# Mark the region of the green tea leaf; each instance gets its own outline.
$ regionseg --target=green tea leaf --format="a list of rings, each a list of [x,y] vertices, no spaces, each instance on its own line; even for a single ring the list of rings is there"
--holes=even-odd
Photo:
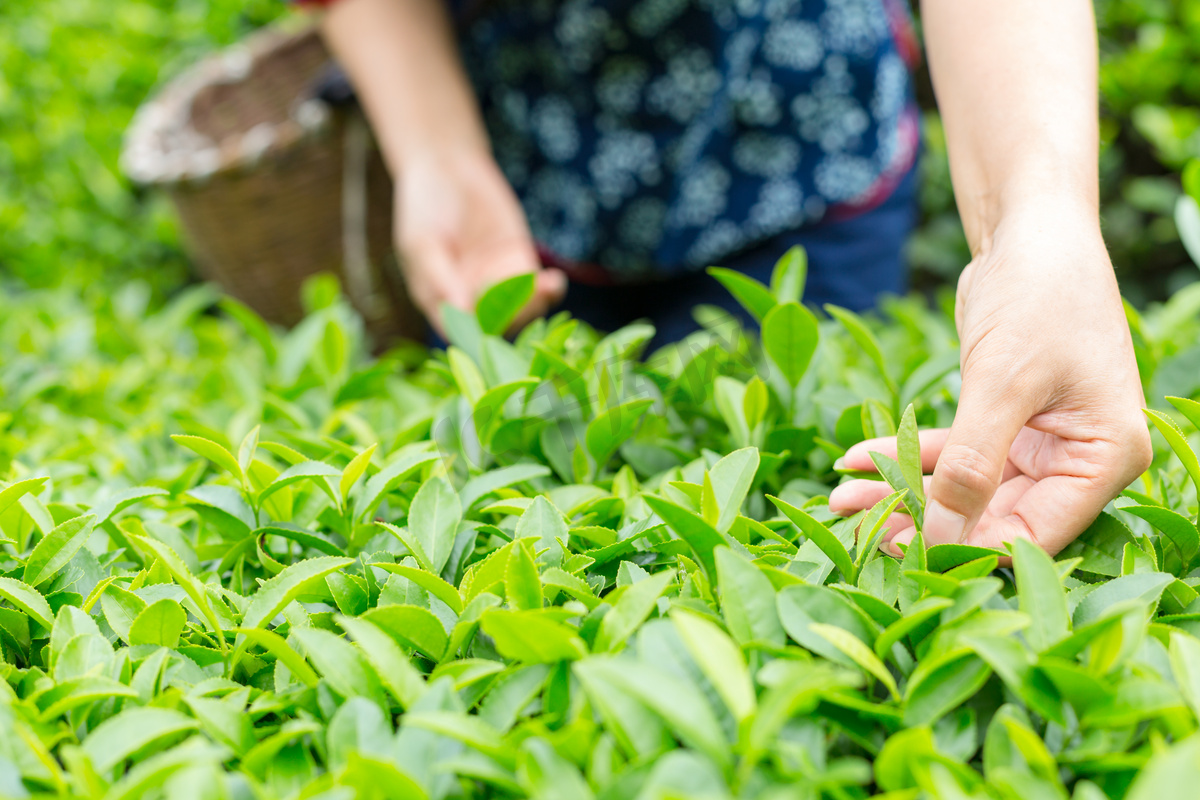
[[[65,521],[56,527],[38,543],[26,561],[23,577],[23,582],[31,586],[38,586],[51,578],[70,561],[73,556],[80,550],[91,535],[95,517],[89,513]]]
[[[713,553],[715,548],[725,543],[721,535],[698,515],[680,506],[658,497],[645,495],[645,502],[677,535],[687,543],[710,576],[715,575],[716,568]]]
[[[186,614],[180,603],[168,598],[164,598],[149,605],[134,619],[129,631],[128,639],[131,645],[148,644],[172,648],[176,647],[186,622]]]
[[[911,404],[905,408],[897,431],[897,442],[898,462],[906,484],[914,499],[918,508],[914,512],[913,517],[920,525],[925,503],[920,443],[914,408]]]
[[[703,752],[720,765],[730,762],[730,745],[710,705],[695,686],[649,665],[618,657],[592,657],[575,666],[579,672],[604,681],[631,695],[661,718],[685,742]]]
[[[543,465],[531,464],[516,464],[482,473],[468,481],[459,493],[463,510],[470,510],[478,501],[499,490],[518,484],[550,476],[550,469]]]
[[[751,486],[760,462],[758,450],[752,447],[737,450],[719,460],[707,473],[712,485],[713,495],[719,514],[714,526],[719,533],[727,532],[739,513]]]
[[[727,626],[736,641],[744,647],[759,642],[782,648],[787,636],[780,622],[775,600],[775,591],[765,574],[744,557],[727,547],[721,547],[714,550],[719,585],[721,589],[721,610]]]
[[[343,472],[328,464],[317,461],[306,461],[288,468],[259,492],[258,501],[261,504],[278,492],[301,481],[310,480],[336,504],[340,504],[341,500],[331,485],[326,479],[341,479]]]
[[[720,628],[703,618],[687,611],[674,611],[670,618],[691,656],[739,724],[753,715],[756,709],[756,698],[753,685],[741,650]]]
[[[1200,403],[1194,400],[1187,398],[1171,396],[1164,398],[1179,411],[1183,414],[1188,421],[1195,427],[1200,428]],[[1200,169],[1191,169],[1190,171],[1195,174],[1200,174]]]
[[[101,606],[106,621],[119,638],[128,643],[130,642],[130,633],[134,620],[148,607],[146,601],[136,594],[112,583],[101,596]]]
[[[305,661],[303,657],[293,649],[282,636],[270,630],[258,628],[233,628],[230,632],[244,637],[254,645],[261,647],[283,664],[294,677],[302,683],[311,687],[318,683],[319,677]]]
[[[35,621],[49,631],[53,626],[53,612],[43,596],[35,589],[22,582],[6,577],[0,577],[0,598],[8,601],[27,614]]]
[[[235,458],[227,449],[217,443],[199,436],[185,435],[171,435],[172,440],[207,459],[230,474],[243,486],[247,485],[247,479],[245,474]]]
[[[530,797],[565,800],[593,800],[594,795],[591,789],[583,778],[570,762],[559,756],[548,742],[539,738],[529,738],[522,743],[524,757],[521,764],[521,772],[524,782],[528,785]]]
[[[809,626],[809,630],[824,638],[868,673],[880,681],[894,699],[899,699],[899,692],[894,678],[879,658],[861,640],[840,627],[818,623],[814,623]]]
[[[1136,505],[1121,507],[1121,511],[1132,514],[1148,522],[1164,534],[1179,549],[1185,572],[1200,551],[1200,534],[1195,523],[1185,516],[1169,509],[1158,506]]]
[[[396,643],[394,639],[381,628],[362,619],[338,616],[338,624],[350,634],[386,689],[404,709],[411,708],[424,694],[426,687],[423,677]],[[313,684],[317,680],[314,673]]]
[[[851,584],[856,583],[857,571],[848,551],[834,533],[802,509],[797,508],[776,497],[768,495],[767,497],[801,532],[830,558],[841,573],[845,582]]]
[[[859,527],[857,550],[854,565],[854,582],[858,581],[858,574],[870,559],[878,554],[878,545],[888,530],[885,525],[899,504],[909,497],[909,491],[903,490],[894,493],[877,502],[863,519]]]
[[[761,322],[768,313],[777,303],[776,296],[759,282],[737,271],[718,267],[708,267],[708,274],[717,279],[754,318]]]
[[[377,444],[372,444],[353,458],[342,472],[339,482],[339,492],[344,505],[351,490],[366,470],[377,448]]]
[[[211,632],[215,634],[222,651],[225,647],[225,640],[221,624],[209,600],[204,584],[194,576],[180,557],[168,544],[146,537],[129,537],[139,549],[147,550],[153,554],[199,609]]]
[[[246,608],[241,623],[242,627],[259,628],[269,624],[282,609],[304,591],[307,586],[352,563],[354,559],[335,557],[319,557],[303,561],[286,568],[277,575],[261,585]]]
[[[291,634],[303,647],[309,659],[334,690],[345,697],[364,697],[382,705],[381,688],[374,671],[368,666],[359,649],[340,636],[327,630],[315,628],[296,628]]]
[[[818,624],[834,625],[847,631],[868,645],[874,644],[875,636],[873,624],[865,614],[835,591],[823,586],[801,584],[788,586],[777,594],[777,605],[780,619],[789,637],[805,648],[836,663],[854,667],[856,663],[826,638],[816,633],[811,626]]]
[[[875,366],[880,377],[891,392],[895,394],[897,390],[896,386],[889,374],[887,363],[878,340],[859,316],[850,310],[831,304],[826,304],[823,309],[841,324],[865,353]]]
[[[1165,798],[1180,797],[1182,792],[1188,792],[1200,782],[1200,737],[1192,736],[1155,754],[1133,783],[1125,797],[1129,800],[1161,800]]]
[[[617,448],[631,438],[635,430],[642,421],[644,413],[654,402],[650,399],[635,399],[607,410],[588,423],[584,437],[587,449],[594,459],[598,467],[603,467]]]
[[[511,549],[505,576],[506,596],[511,606],[519,610],[534,610],[543,608],[544,600],[539,573],[536,565],[526,546],[518,546]]]
[[[39,492],[49,479],[44,477],[37,477],[16,481],[0,489],[0,515],[4,512],[24,495]]]
[[[783,303],[772,308],[762,321],[762,342],[764,350],[791,386],[795,387],[803,376],[815,352],[819,337],[818,324],[812,313],[797,303]]]
[[[586,646],[573,629],[549,616],[542,609],[534,610],[511,611],[500,609],[491,609],[483,614],[479,623],[484,632],[494,640],[497,649],[504,657],[525,663],[551,663],[582,658],[587,654]]]
[[[954,605],[954,601],[947,597],[929,596],[919,600],[907,610],[903,617],[885,628],[876,641],[874,649],[875,654],[881,658],[886,657],[895,645],[946,609]]]
[[[404,565],[387,562],[372,562],[371,566],[399,575],[415,583],[443,602],[456,614],[463,614],[463,601],[458,591],[439,576],[427,571]]]
[[[428,558],[429,571],[440,575],[452,552],[458,527],[462,517],[462,507],[458,496],[448,482],[440,476],[425,482],[417,492],[409,511],[408,524],[409,532],[421,546],[421,550]]]
[[[1186,437],[1178,426],[1170,417],[1163,413],[1152,409],[1144,409],[1144,412],[1166,441],[1176,456],[1180,460],[1197,489],[1200,493],[1200,461],[1188,443]]]
[[[669,570],[651,576],[626,588],[611,610],[602,618],[594,648],[598,652],[610,652],[620,647],[649,616],[657,606],[659,598],[674,578],[674,572]]]
[[[511,766],[515,760],[512,751],[505,744],[501,733],[479,717],[454,712],[421,710],[409,712],[404,718],[404,725],[433,732],[457,740],[470,747],[507,766]]]
[[[422,449],[399,456],[392,460],[366,482],[362,495],[356,509],[360,519],[373,512],[382,500],[384,496],[419,469],[439,459],[439,454]]]
[[[161,488],[149,487],[134,487],[118,492],[92,507],[89,512],[95,517],[94,526],[99,527],[120,511],[144,499],[159,496],[169,496],[169,492]]]
[[[925,672],[921,677],[910,680],[905,692],[904,724],[909,727],[934,723],[979,691],[992,672],[986,663],[972,654],[969,653],[945,659],[939,664]]]
[[[1200,714],[1200,640],[1181,631],[1171,631],[1169,641],[1169,653],[1171,670],[1180,689],[1195,714]]]
[[[1147,604],[1156,602],[1168,585],[1173,582],[1174,576],[1163,573],[1152,572],[1133,574],[1119,577],[1098,586],[1080,601],[1073,611],[1073,623],[1076,629],[1080,628],[1103,618],[1112,609],[1120,610],[1125,601]]]
[[[480,297],[476,304],[475,314],[481,328],[485,334],[502,335],[506,332],[521,311],[532,298],[535,290],[536,274],[528,271],[500,281],[488,287]]]
[[[805,290],[807,271],[807,255],[805,249],[799,245],[792,245],[774,265],[771,278],[771,291],[777,301],[781,303],[792,302],[800,302]]]
[[[468,354],[456,347],[449,347],[446,353],[451,373],[460,392],[472,406],[482,398],[486,392],[488,387],[485,379],[475,361]]]
[[[536,386],[541,382],[536,378],[522,378],[493,387],[480,396],[473,406],[473,418],[477,434],[483,444],[490,445],[494,435],[502,420],[505,403],[516,393]]]
[[[415,649],[423,655],[436,662],[441,660],[446,651],[448,639],[445,629],[440,621],[433,613],[422,607],[411,605],[388,605],[373,609],[364,614],[361,618],[381,628],[398,641]]]
[[[106,720],[88,734],[82,745],[82,749],[98,773],[104,774],[132,755],[160,741],[197,728],[198,722],[176,711],[164,708],[146,707],[128,709]]]
[[[1013,567],[1015,572],[1020,609],[1031,617],[1032,624],[1025,632],[1026,637],[1035,651],[1042,652],[1066,637],[1070,630],[1070,618],[1066,596],[1053,560],[1042,548],[1026,539],[1017,539],[1013,545]]]

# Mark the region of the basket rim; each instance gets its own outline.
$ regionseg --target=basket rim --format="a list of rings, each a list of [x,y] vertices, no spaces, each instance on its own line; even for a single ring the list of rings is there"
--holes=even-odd
[[[136,184],[165,187],[205,181],[219,175],[240,172],[328,129],[332,110],[319,98],[297,98],[287,119],[277,123],[263,123],[216,141],[195,131],[191,124],[191,109],[199,93],[212,86],[237,83],[245,79],[264,57],[288,44],[320,33],[315,23],[288,24],[284,22],[258,30],[241,41],[203,57],[158,88],[138,107],[125,134],[120,161],[122,172]],[[186,138],[188,146],[169,145],[171,138]]]

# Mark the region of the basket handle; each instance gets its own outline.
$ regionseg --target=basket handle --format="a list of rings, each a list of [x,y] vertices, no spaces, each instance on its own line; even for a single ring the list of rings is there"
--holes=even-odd
[[[344,152],[342,202],[343,269],[346,292],[353,303],[367,319],[377,319],[388,312],[387,301],[378,290],[370,257],[367,225],[368,217],[368,165],[371,143],[371,134],[366,119],[359,109],[348,110],[344,134]]]

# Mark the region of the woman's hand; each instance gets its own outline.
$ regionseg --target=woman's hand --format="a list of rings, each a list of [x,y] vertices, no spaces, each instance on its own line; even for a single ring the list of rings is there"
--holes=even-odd
[[[921,433],[922,470],[929,473],[923,535],[927,544],[962,542],[991,548],[1024,536],[1055,554],[1079,535],[1114,497],[1148,467],[1152,456],[1149,435],[1141,410],[1144,400],[1122,303],[1093,210],[1066,201],[1028,204],[1017,216],[1006,218],[967,268],[959,281],[956,315],[961,344],[962,390],[952,428]],[[869,507],[891,491],[882,482],[854,479],[836,488],[829,499],[833,510],[844,515]],[[854,445],[843,459],[848,469],[874,470],[869,451],[895,456],[895,439],[879,439]],[[907,544],[915,534],[911,520],[897,514],[884,541]]]
[[[487,285],[511,276],[541,269],[532,238],[517,200],[492,157],[480,112],[457,53],[454,30],[444,0],[343,0],[333,5],[321,24],[324,37],[355,86],[395,182],[397,247],[411,298],[441,333],[440,306],[444,302],[469,311]],[[517,321],[518,325],[548,310],[565,293],[565,275],[549,270],[539,272],[533,299]]]
[[[566,288],[565,274],[556,270],[541,270],[535,246],[518,200],[490,154],[476,149],[456,148],[450,152],[426,151],[402,164],[396,182],[396,234],[400,259],[410,297],[437,329],[441,332],[440,307],[444,302],[464,310],[472,309],[479,295],[492,283],[526,272],[538,272],[534,296],[516,322],[517,327],[546,312],[563,298]]]

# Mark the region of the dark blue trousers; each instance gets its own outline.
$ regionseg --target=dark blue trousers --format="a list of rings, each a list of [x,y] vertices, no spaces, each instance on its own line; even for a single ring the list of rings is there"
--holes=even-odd
[[[828,221],[781,235],[716,265],[735,269],[767,285],[776,260],[793,245],[802,245],[808,254],[808,275],[804,303],[819,305],[831,303],[857,311],[873,308],[883,294],[903,294],[908,286],[902,248],[917,219],[915,166],[886,201],[869,211],[847,219]],[[678,340],[699,328],[692,316],[692,309],[700,303],[722,307],[750,326],[753,319],[714,278],[701,271],[643,284],[611,286],[570,284],[563,308],[602,331],[609,332],[639,319],[651,322],[658,332],[647,351]]]

